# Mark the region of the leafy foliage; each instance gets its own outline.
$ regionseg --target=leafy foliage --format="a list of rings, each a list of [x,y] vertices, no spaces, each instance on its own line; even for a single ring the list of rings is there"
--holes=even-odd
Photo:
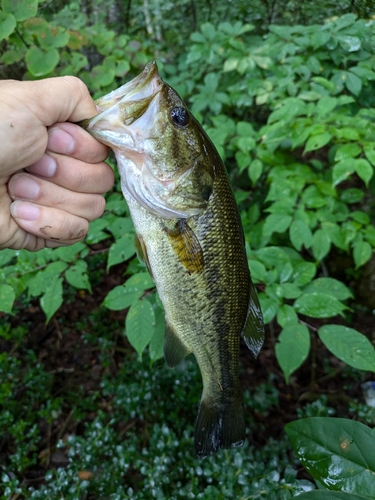
[[[83,79],[95,97],[105,94],[137,74],[149,60],[156,58],[168,82],[177,89],[203,124],[226,163],[241,211],[251,272],[258,291],[266,324],[279,332],[274,352],[287,382],[313,353],[318,338],[335,357],[353,368],[375,372],[375,352],[372,342],[350,325],[351,315],[363,308],[355,283],[374,259],[375,129],[375,21],[359,18],[349,9],[370,18],[372,6],[365,1],[342,2],[339,18],[337,2],[324,1],[325,10],[293,1],[260,2],[237,1],[230,15],[225,2],[219,2],[214,13],[209,1],[194,16],[193,1],[182,1],[177,13],[173,2],[141,1],[112,3],[118,8],[112,20],[95,0],[91,13],[84,2],[61,3],[59,8],[33,0],[2,1],[0,11],[0,77],[33,79],[72,74]],[[45,486],[32,492],[32,498],[75,498],[97,490],[111,498],[133,497],[155,498],[171,495],[170,484],[177,484],[183,497],[211,498],[260,496],[265,489],[276,498],[286,498],[305,489],[289,469],[281,480],[276,469],[285,468],[286,458],[274,464],[266,448],[262,459],[248,447],[231,458],[223,451],[223,464],[196,465],[184,447],[191,440],[192,430],[186,422],[185,442],[178,443],[171,424],[162,425],[160,406],[148,410],[159,418],[150,421],[152,438],[147,449],[134,434],[125,449],[113,429],[121,421],[120,409],[134,419],[140,399],[133,378],[143,386],[142,395],[150,406],[150,393],[155,394],[156,375],[135,372],[121,373],[116,381],[104,377],[103,386],[120,410],[107,419],[103,413],[87,426],[83,436],[70,436],[69,466],[48,473]],[[103,270],[97,268],[98,258],[110,274],[125,269],[124,283],[109,290],[103,301],[104,310],[128,311],[122,330],[140,358],[146,349],[152,363],[163,357],[164,311],[144,266],[135,258],[134,229],[118,182],[107,198],[106,212],[102,218],[91,223],[87,239],[70,247],[38,252],[4,250],[0,252],[0,336],[20,347],[25,332],[20,328],[10,332],[5,319],[37,299],[48,323],[67,298],[77,293],[91,293]],[[0,400],[6,410],[1,417],[15,444],[16,451],[2,477],[8,496],[25,492],[13,473],[36,463],[37,429],[36,418],[53,418],[62,410],[60,398],[50,397],[45,404],[38,389],[53,382],[29,352],[29,361],[36,369],[26,374],[11,355],[1,354],[1,372],[9,375],[1,387]],[[288,425],[287,430],[304,465],[321,485],[344,484],[342,470],[333,477],[328,463],[342,462],[337,439],[323,450],[331,458],[316,472],[312,455],[303,457],[298,438],[309,451],[314,450],[323,423],[335,437],[334,428],[360,437],[371,432],[342,421],[304,419]],[[130,486],[125,492],[119,476],[131,466],[140,472],[143,493]],[[369,497],[369,490],[354,481],[358,489],[329,492],[330,498]],[[100,443],[110,443],[113,451],[104,456],[108,467],[100,474],[101,462],[95,462]],[[17,380],[25,389],[26,403],[21,408],[11,394]],[[300,498],[328,498],[325,491],[305,492]],[[172,481],[165,472],[172,463],[178,472]],[[180,28],[181,13],[191,20]],[[312,17],[321,24],[300,25]],[[118,20],[129,28],[118,34]],[[259,474],[258,485],[249,480]],[[94,395],[87,406],[97,404]],[[350,455],[351,466],[358,461]]]

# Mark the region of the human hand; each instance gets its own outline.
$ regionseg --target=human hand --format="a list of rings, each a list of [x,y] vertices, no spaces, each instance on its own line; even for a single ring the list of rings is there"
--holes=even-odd
[[[102,215],[106,203],[102,194],[111,188],[113,181],[113,170],[104,162],[109,152],[108,148],[98,142],[80,127],[72,123],[95,115],[98,111],[85,86],[77,77],[59,77],[32,82],[0,81],[0,248],[26,249],[32,251],[72,244],[84,238],[88,230],[88,223]]]

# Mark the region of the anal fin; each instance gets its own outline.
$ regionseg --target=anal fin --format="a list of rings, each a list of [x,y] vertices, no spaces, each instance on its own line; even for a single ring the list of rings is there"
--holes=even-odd
[[[168,367],[173,368],[177,366],[191,351],[184,345],[168,322],[167,318],[165,318],[166,329],[165,333],[164,348],[164,355],[165,361]]]
[[[247,316],[244,328],[241,334],[247,346],[256,358],[264,342],[264,328],[263,317],[258,297],[253,283],[250,283],[249,298],[249,302]]]

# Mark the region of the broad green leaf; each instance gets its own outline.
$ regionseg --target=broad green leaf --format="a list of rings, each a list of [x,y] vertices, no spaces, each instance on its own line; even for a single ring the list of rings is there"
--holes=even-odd
[[[126,286],[128,287],[132,287],[136,289],[144,291],[145,290],[150,289],[155,287],[155,284],[150,275],[148,272],[141,272],[134,274],[131,277],[130,276],[126,282]]]
[[[365,159],[364,158],[360,158],[355,160],[355,170],[359,177],[365,182],[366,186],[368,186],[368,184],[373,175],[373,168],[371,164]]]
[[[295,284],[293,283],[281,283],[281,284],[277,286],[277,295],[286,299],[294,299],[299,297],[302,293],[301,289]]]
[[[321,229],[317,229],[312,237],[312,252],[314,257],[319,261],[321,261],[328,254],[330,250],[331,244],[330,240],[325,232]]]
[[[264,323],[267,324],[271,322],[274,318],[280,305],[279,301],[276,300],[272,298],[266,296],[265,294],[261,293],[259,297],[261,308],[263,315]]]
[[[358,96],[360,93],[362,89],[362,82],[360,78],[356,75],[353,73],[349,71],[350,72],[346,72],[346,78],[345,83],[346,87],[350,92],[356,96]]]
[[[370,218],[368,214],[362,211],[358,210],[357,210],[350,213],[350,218],[362,225],[367,226],[365,225],[370,224]]]
[[[9,14],[13,14],[15,18],[18,22],[24,21],[36,15],[38,10],[38,0],[2,0],[2,8],[4,12]]]
[[[318,113],[321,114],[327,114],[331,112],[337,105],[338,103],[338,99],[333,97],[327,96],[323,96],[317,103],[316,108]],[[328,83],[334,87],[332,83],[332,82],[327,81]]]
[[[11,313],[13,304],[15,299],[15,292],[12,286],[9,285],[5,283],[1,284],[0,285],[0,311],[7,313]]]
[[[299,251],[300,251],[303,245],[307,248],[311,247],[312,239],[312,234],[310,229],[307,224],[306,224],[300,220],[294,220],[291,224],[289,228],[289,233],[291,241],[294,247]]]
[[[108,271],[111,266],[118,264],[127,260],[135,254],[134,239],[134,235],[130,233],[126,233],[122,238],[118,239],[115,243],[111,245],[109,252],[107,266]]]
[[[291,216],[283,214],[271,214],[266,218],[265,223],[263,227],[263,234],[266,236],[270,236],[274,232],[285,232],[288,228],[292,220]]]
[[[353,297],[351,292],[342,282],[330,277],[322,277],[314,280],[309,284],[308,284],[304,290],[305,293],[320,292],[326,293],[331,295],[340,300],[345,300]]]
[[[375,351],[370,341],[362,334],[354,329],[340,325],[325,325],[318,329],[318,335],[327,348],[337,357],[349,365],[360,370],[370,370],[375,372]]]
[[[334,165],[332,175],[333,184],[336,185],[345,180],[355,171],[355,165],[354,160],[350,159],[345,159],[347,160],[342,160],[336,164]]]
[[[143,296],[143,291],[137,288],[133,287],[129,287],[122,285],[115,287],[108,293],[103,302],[103,305],[109,309],[114,310],[121,310],[125,309],[129,307],[139,299]]]
[[[101,241],[110,237],[109,233],[104,232],[103,229],[108,229],[108,221],[104,218],[100,218],[93,221],[89,223],[89,231],[85,241],[89,244],[95,244]]]
[[[8,249],[2,249],[4,250],[0,250],[0,268],[7,264],[16,256],[16,252],[14,250]]]
[[[61,273],[67,269],[68,265],[66,262],[58,261],[50,263],[45,269],[37,272],[29,281],[28,284],[28,290],[29,296],[33,296],[36,297],[46,292],[48,289],[52,281],[59,277]]]
[[[375,430],[353,420],[339,418],[319,417],[312,417],[292,422],[286,425],[285,429],[296,452],[298,458],[306,469],[316,481],[323,484],[326,489],[362,495],[373,499],[375,471],[375,455],[373,451],[375,447]]]
[[[361,190],[357,188],[348,188],[341,193],[340,199],[344,202],[350,204],[355,203],[359,203],[357,202],[361,201],[364,196],[365,193]]]
[[[315,490],[309,492],[298,495],[298,498],[302,500],[371,500],[371,498],[351,493],[339,492],[319,490]]]
[[[297,324],[298,322],[298,318],[297,314],[292,306],[285,304],[278,309],[277,314],[277,321],[280,326],[284,328],[284,327],[289,326],[292,324]]]
[[[17,23],[15,18],[11,13],[7,14],[1,11],[0,12],[0,41],[4,40],[5,39],[10,35],[12,34],[16,27]]]
[[[282,330],[278,338],[278,341],[275,348],[277,360],[281,367],[287,384],[290,376],[297,368],[299,368],[306,359],[310,350],[310,337],[309,332],[306,326],[298,323],[295,323],[287,326]]]
[[[294,302],[294,307],[298,313],[314,318],[327,318],[335,316],[341,313],[347,307],[330,294],[319,292],[313,292],[311,293],[304,293]]]
[[[132,235],[134,232],[134,227],[132,221],[130,217],[116,217],[116,218],[113,223],[112,222],[108,228],[108,229],[113,235],[116,240],[118,240],[124,236],[128,233]]]
[[[348,247],[346,245],[342,234],[340,228],[337,224],[330,222],[322,222],[321,226],[322,230],[333,244],[339,248],[344,250]]]
[[[347,159],[354,158],[360,154],[362,150],[360,146],[356,143],[348,143],[350,144],[341,145],[337,150],[335,156],[335,160],[336,162]]]
[[[263,169],[263,165],[261,161],[258,159],[254,159],[251,163],[248,169],[249,176],[253,186],[255,186],[257,182],[262,174]]]
[[[164,353],[164,338],[165,330],[164,311],[159,306],[155,311],[155,329],[154,334],[151,339],[149,345],[149,353],[152,362],[163,357]]]
[[[60,277],[55,276],[50,283],[40,301],[40,305],[46,316],[46,323],[48,323],[51,318],[58,309],[59,309],[63,302],[63,289],[62,285],[63,279]]]
[[[353,252],[353,256],[356,268],[357,269],[362,266],[367,262],[369,261],[372,255],[372,248],[370,244],[366,241],[359,241],[354,244]]]
[[[311,136],[310,136],[306,144],[303,154],[308,153],[306,152],[313,151],[319,149],[323,147],[329,143],[332,137],[331,133],[326,132],[319,134]]]
[[[155,330],[155,317],[153,308],[149,301],[145,300],[139,300],[132,304],[128,312],[125,323],[126,335],[130,343],[137,352],[140,358],[142,357],[142,352],[153,337]]]
[[[54,70],[58,63],[60,58],[59,53],[55,48],[50,48],[46,50],[43,50],[33,44],[28,50],[25,58],[28,69],[33,76],[37,77],[46,76]]]
[[[264,265],[260,262],[259,261],[254,259],[251,259],[248,261],[252,277],[252,279],[255,283],[264,282],[266,277],[266,269]]]
[[[305,285],[311,281],[314,277],[316,273],[316,267],[314,263],[306,262],[302,262],[294,265],[294,270],[293,279],[295,284],[299,286]]]
[[[364,146],[364,150],[366,157],[373,166],[375,166],[375,151],[374,147],[375,147],[373,143],[369,143],[371,144],[367,144]]]
[[[77,254],[82,252],[83,250],[87,249],[87,247],[83,242],[79,242],[72,245],[64,247],[60,247],[54,250],[54,253],[62,260],[69,263],[75,261],[77,258]]]
[[[92,290],[87,271],[87,263],[82,260],[78,260],[75,265],[69,268],[65,273],[65,277],[69,284],[73,286],[78,289],[87,289],[91,294]]]

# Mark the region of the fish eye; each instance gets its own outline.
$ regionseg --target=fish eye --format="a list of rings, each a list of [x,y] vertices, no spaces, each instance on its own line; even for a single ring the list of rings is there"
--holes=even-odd
[[[178,126],[183,127],[187,125],[189,121],[189,116],[187,110],[183,107],[176,107],[174,108],[173,108],[170,115],[173,123]]]

